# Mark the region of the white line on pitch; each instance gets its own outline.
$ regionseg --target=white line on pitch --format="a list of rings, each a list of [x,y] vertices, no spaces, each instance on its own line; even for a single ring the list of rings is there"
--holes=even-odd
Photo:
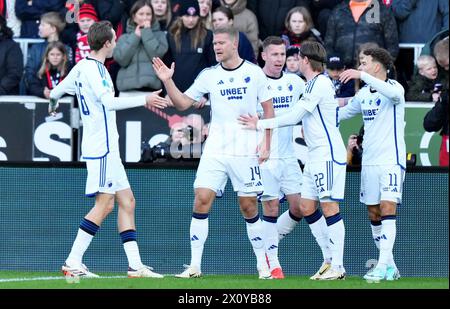
[[[42,277],[22,278],[14,278],[0,279],[0,283],[13,282],[17,282],[36,281],[57,280],[65,280],[66,278],[62,276],[57,276],[59,277],[53,276],[50,276],[46,277]],[[100,276],[102,277],[96,279],[109,279],[128,278],[125,276]],[[92,279],[90,278],[83,278],[83,280],[86,279]]]

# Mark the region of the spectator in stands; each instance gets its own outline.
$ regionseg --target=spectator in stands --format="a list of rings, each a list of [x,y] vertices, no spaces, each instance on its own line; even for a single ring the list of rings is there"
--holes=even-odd
[[[130,17],[127,22],[126,32],[118,39],[116,48],[114,50],[113,57],[120,67],[117,78],[117,87],[120,92],[133,90],[149,92],[154,91],[161,88],[161,83],[155,73],[151,64],[153,57],[162,57],[168,51],[168,44],[165,33],[160,30],[159,24],[154,15],[153,9],[149,0],[137,0],[130,10]]]
[[[49,99],[51,90],[61,82],[68,73],[68,59],[66,50],[64,44],[59,41],[49,42],[45,51],[41,66],[36,76],[28,81],[28,87],[29,94],[44,98]]]
[[[328,20],[334,7],[338,4],[342,2],[342,0],[312,0],[312,7],[310,11],[313,16],[314,25],[315,24],[317,29],[320,33],[323,39],[326,35],[326,33]]]
[[[255,54],[255,58],[258,58],[259,48],[259,37],[258,21],[254,13],[246,8],[247,0],[221,0],[222,5],[228,7],[232,10],[234,17],[234,27],[239,31],[245,33],[247,37],[251,43]]]
[[[325,39],[325,45],[327,50],[327,54],[340,54],[344,63],[348,69],[355,67],[356,52],[361,44],[368,42],[375,42],[381,47],[386,48],[394,59],[397,57],[399,47],[396,21],[391,11],[378,0],[353,0],[349,2],[345,1],[337,5],[333,10],[327,25],[327,31]]]
[[[439,166],[449,166],[449,119],[448,115],[449,111],[448,106],[448,92],[446,92],[435,104],[433,108],[426,114],[423,123],[424,129],[429,132],[436,132],[440,131],[440,135],[442,136],[442,139],[439,156]]]
[[[200,17],[204,20],[206,28],[212,30],[212,0],[198,0],[199,4],[200,12]]]
[[[68,23],[61,34],[61,40],[70,46],[75,50],[77,42],[77,33],[80,31],[78,21],[80,8],[85,4],[91,4],[95,9],[98,20],[107,20],[111,22],[116,29],[117,35],[118,38],[122,32],[122,31],[117,30],[117,27],[120,23],[125,8],[129,2],[135,2],[136,0],[74,0],[66,2],[66,6],[62,11],[62,15],[70,18],[65,20]],[[74,6],[75,1],[78,5]]]
[[[75,51],[75,62],[77,63],[88,56],[91,50],[88,43],[87,36],[89,29],[94,23],[98,21],[98,17],[94,7],[90,3],[85,3],[81,5],[79,12],[78,23],[80,31],[77,34],[77,43]]]
[[[66,2],[65,0],[16,0],[15,6],[16,16],[22,21],[21,27],[20,38],[39,38],[39,21],[42,21],[41,16],[48,12],[58,12],[62,11]]]
[[[449,81],[448,77],[449,61],[449,38],[447,37],[438,42],[434,47],[434,54],[439,66],[443,68],[446,75],[443,84],[443,88],[435,105],[425,116],[423,125],[426,131],[433,132],[441,131],[442,141],[440,151],[439,162],[441,166],[449,166],[449,129],[448,106],[448,95]]]
[[[399,36],[399,43],[419,43],[423,44],[429,41],[436,33],[449,27],[449,5],[448,0],[436,0],[432,1],[426,0],[394,0],[391,5],[391,8],[398,22]]]
[[[20,19],[17,18],[15,11],[15,4],[16,0],[0,0],[0,15],[6,18],[7,25],[13,32],[13,37],[20,37],[21,23]]]
[[[293,7],[288,13],[285,19],[285,26],[286,28],[281,37],[285,42],[287,48],[294,46],[299,48],[303,42],[308,41],[315,41],[321,43],[323,43],[319,33],[314,27],[311,15],[308,9],[304,7]]]
[[[406,94],[406,100],[409,101],[437,102],[437,100],[440,95],[439,93],[442,89],[442,85],[439,81],[438,76],[438,69],[434,57],[427,55],[423,55],[418,58],[417,62],[418,72],[413,78],[409,86],[409,90]]]
[[[170,0],[151,0],[151,4],[153,8],[155,15],[156,20],[159,22],[161,30],[167,32],[167,31],[171,24],[172,20],[172,15],[171,4]]]
[[[233,26],[234,18],[232,11],[229,7],[221,6],[214,10],[212,17],[212,25],[214,29],[221,27],[229,27]],[[239,32],[239,41],[238,52],[240,57],[253,63],[256,63],[255,55],[251,44],[247,37],[243,32]]]
[[[326,73],[332,82],[335,89],[337,98],[347,98],[355,96],[355,85],[354,80],[350,80],[344,83],[339,80],[339,75],[345,70],[345,66],[341,59],[338,55],[332,55],[328,57],[326,65]]]
[[[285,28],[284,22],[288,12],[292,7],[302,6],[310,9],[310,4],[311,0],[247,0],[247,6],[257,17],[259,25],[259,37],[262,41],[269,36],[280,36]]]
[[[175,84],[182,92],[186,91],[193,82],[196,76],[205,68],[214,65],[216,62],[212,43],[213,37],[212,32],[206,28],[204,23],[199,16],[199,6],[197,0],[183,0],[180,4],[179,15],[172,25],[167,35],[169,46],[169,50],[164,59],[165,63],[169,65],[174,62],[177,69],[173,77]],[[200,103],[200,105],[204,104],[206,100]]]
[[[25,86],[28,91],[29,88],[29,81],[36,76],[42,64],[42,60],[46,49],[49,42],[58,41],[59,39],[59,35],[65,26],[65,23],[58,12],[49,12],[42,15],[39,26],[39,33],[40,37],[46,40],[45,42],[34,44],[31,47],[28,52],[27,60],[25,68],[24,77]],[[73,52],[69,45],[65,45],[69,63],[69,70],[72,66],[73,62]]]
[[[7,25],[6,19],[0,14],[0,89],[0,95],[14,95],[19,94],[19,86],[22,75],[23,67],[23,55],[19,45],[12,39],[13,33],[11,29]]]
[[[303,78],[303,76],[300,71],[300,69],[299,48],[294,46],[295,47],[291,47],[286,50],[286,63],[285,72],[295,74]]]

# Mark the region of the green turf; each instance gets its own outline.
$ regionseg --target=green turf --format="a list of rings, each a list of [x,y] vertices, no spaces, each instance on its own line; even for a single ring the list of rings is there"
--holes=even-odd
[[[21,278],[30,279],[40,277],[48,277],[63,278],[59,273],[4,272],[0,272],[0,289],[5,289],[9,288],[18,289],[26,288],[39,289],[154,289],[449,289],[449,278],[401,278],[399,281],[368,284],[360,277],[355,277],[349,276],[343,281],[312,281],[304,276],[288,276],[283,280],[258,280],[255,275],[207,275],[203,277],[194,279],[181,279],[168,276],[162,279],[133,279],[123,278],[91,279],[81,279],[80,283],[76,284],[68,284],[64,279],[52,280],[43,280],[12,282],[1,282],[5,279]],[[99,274],[102,276],[120,276],[124,274]]]

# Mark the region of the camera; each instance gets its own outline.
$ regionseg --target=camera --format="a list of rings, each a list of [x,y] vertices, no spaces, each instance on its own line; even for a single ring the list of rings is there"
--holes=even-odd
[[[141,158],[139,162],[146,163],[153,162],[158,159],[171,160],[175,160],[190,161],[199,160],[202,152],[203,143],[196,143],[182,144],[178,142],[162,142],[152,147],[148,143],[144,141],[141,148]]]
[[[443,87],[444,86],[440,83],[436,83],[434,86],[433,91],[433,93],[438,93],[442,91]]]

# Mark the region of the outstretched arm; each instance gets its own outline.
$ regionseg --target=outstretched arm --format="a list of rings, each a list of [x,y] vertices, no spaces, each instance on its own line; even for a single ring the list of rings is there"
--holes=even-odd
[[[168,106],[168,100],[164,98],[159,96],[162,90],[157,90],[146,96],[132,97],[114,97],[114,93],[109,93],[101,97],[101,101],[104,106],[109,110],[120,110],[132,108],[140,106],[144,106],[149,109],[152,107],[162,109]]]
[[[387,82],[377,78],[367,73],[352,69],[350,69],[345,71],[340,74],[340,81],[345,83],[351,79],[360,79],[371,86],[374,89],[383,95],[389,98],[395,104],[399,104],[404,96],[404,90],[396,85],[388,81]]]
[[[283,127],[296,125],[306,115],[307,111],[300,103],[293,106],[290,110],[290,112],[274,118],[269,119],[259,120],[256,115],[241,115],[238,119],[239,123],[247,129],[257,129],[255,130],[271,129],[279,127]]]
[[[170,70],[159,57],[154,57],[152,63],[152,67],[153,65],[154,70],[158,77],[163,83],[170,98],[175,107],[179,110],[185,110],[192,106],[196,102],[180,91],[173,81],[172,77],[174,73],[175,65],[176,64],[172,63]]]

